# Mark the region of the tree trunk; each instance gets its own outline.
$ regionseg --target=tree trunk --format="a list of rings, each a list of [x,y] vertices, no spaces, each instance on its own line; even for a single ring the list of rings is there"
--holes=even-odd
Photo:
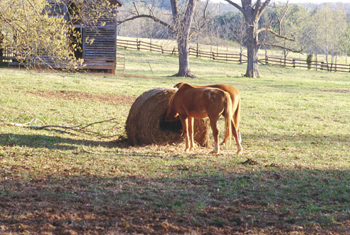
[[[258,52],[259,48],[258,35],[258,23],[256,19],[252,19],[248,17],[246,17],[246,22],[248,22],[249,27],[247,27],[247,34],[248,38],[247,43],[247,56],[248,61],[247,70],[245,76],[247,77],[258,78],[260,77],[258,69]]]
[[[177,39],[179,58],[179,69],[178,73],[173,76],[192,77],[197,77],[191,73],[189,63],[189,39],[183,38],[184,37],[180,37]]]
[[[235,7],[243,13],[247,26],[246,30],[248,39],[247,42],[247,47],[248,61],[247,70],[245,76],[249,77],[258,78],[260,77],[258,69],[258,55],[257,55],[259,47],[259,42],[258,38],[259,30],[259,20],[262,14],[271,1],[272,0],[266,0],[263,2],[260,0],[255,1],[255,4],[252,4],[252,0],[241,0],[242,7],[236,3],[231,0],[224,0]]]
[[[189,63],[189,50],[190,36],[190,32],[194,11],[198,0],[190,0],[188,1],[185,13],[182,19],[179,13],[178,8],[178,4],[177,0],[171,0],[172,13],[175,29],[175,34],[177,39],[179,58],[179,69],[178,73],[173,76],[191,77],[195,78],[196,76],[191,73]]]
[[[247,77],[258,78],[260,77],[258,69],[258,54],[257,56],[258,50],[258,46],[253,44],[248,44],[247,47],[248,61],[247,70],[245,76]]]

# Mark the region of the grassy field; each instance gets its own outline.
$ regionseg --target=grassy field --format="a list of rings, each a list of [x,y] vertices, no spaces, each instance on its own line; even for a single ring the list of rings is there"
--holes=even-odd
[[[245,65],[221,63],[191,58],[191,69],[199,78],[195,79],[171,77],[177,72],[177,57],[126,51],[127,55],[126,74],[121,75],[77,73],[73,74],[5,68],[1,68],[0,81],[0,234],[244,234],[317,234],[329,232],[342,234],[350,232],[350,74],[321,72],[260,66],[261,79],[244,78]],[[200,85],[219,83],[230,84],[240,89],[242,96],[242,115],[241,128],[244,151],[240,156],[235,155],[236,146],[227,147],[218,155],[210,155],[211,148],[199,148],[188,154],[183,152],[184,144],[172,145],[127,146],[124,125],[134,99],[146,91],[158,87],[170,87],[181,81]]]

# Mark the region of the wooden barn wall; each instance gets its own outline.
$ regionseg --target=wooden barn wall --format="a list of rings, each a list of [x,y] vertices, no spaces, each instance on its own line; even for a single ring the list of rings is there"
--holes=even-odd
[[[75,27],[82,29],[83,54],[84,64],[84,69],[104,69],[111,70],[115,69],[116,51],[117,24],[115,19],[107,18],[100,18],[97,23],[89,22],[95,26],[78,25]],[[65,4],[57,4],[52,0],[50,6],[45,9],[45,11],[49,11],[49,17],[55,17],[64,15],[65,19],[68,20],[67,8]],[[91,44],[87,43],[87,39],[94,39],[94,42]],[[54,64],[47,58],[48,63],[54,66]],[[115,13],[117,13],[117,9],[115,9]],[[100,25],[105,22],[105,25]]]
[[[83,53],[84,63],[86,66],[86,68],[97,69],[113,69],[116,57],[116,21],[109,19],[100,19],[96,26],[86,27],[83,28]],[[94,39],[94,41],[91,45],[87,42],[86,38],[90,39]],[[101,26],[102,21],[103,22],[107,23],[103,26]]]

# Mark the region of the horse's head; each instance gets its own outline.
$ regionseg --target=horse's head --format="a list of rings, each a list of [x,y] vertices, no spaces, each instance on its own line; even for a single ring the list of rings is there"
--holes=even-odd
[[[179,120],[179,115],[176,110],[175,110],[173,105],[175,104],[173,104],[174,98],[176,96],[172,95],[170,98],[168,105],[167,110],[166,116],[164,121],[167,122],[174,122]]]
[[[169,108],[168,111],[164,121],[167,122],[175,122],[179,120],[179,116],[178,113],[173,112],[169,111]]]

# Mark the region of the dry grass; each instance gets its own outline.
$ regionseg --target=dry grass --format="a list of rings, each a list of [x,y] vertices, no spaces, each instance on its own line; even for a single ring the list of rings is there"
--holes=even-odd
[[[227,234],[242,233],[263,234],[312,234],[323,233],[344,234],[349,232],[350,154],[349,99],[350,75],[266,67],[260,66],[262,79],[242,78],[244,66],[196,60],[191,60],[192,69],[201,79],[184,79],[169,77],[176,68],[176,58],[134,52],[129,54],[127,77],[98,74],[59,74],[1,68],[0,105],[0,122],[26,123],[36,118],[47,124],[66,126],[86,126],[87,133],[74,132],[74,134],[4,125],[0,125],[0,234],[119,234],[145,233],[154,234]],[[225,148],[220,155],[209,155],[210,148],[199,147],[189,154],[183,153],[184,144],[129,146],[125,138],[125,123],[133,100],[144,92],[157,87],[170,87],[180,81],[184,81],[200,85],[216,83],[226,83],[238,87],[242,95],[242,118],[241,127],[244,151],[243,156],[235,156],[232,147]],[[138,65],[149,61],[153,70],[138,70]],[[39,121],[30,124],[36,126],[44,125]],[[116,118],[108,122],[97,122]]]

